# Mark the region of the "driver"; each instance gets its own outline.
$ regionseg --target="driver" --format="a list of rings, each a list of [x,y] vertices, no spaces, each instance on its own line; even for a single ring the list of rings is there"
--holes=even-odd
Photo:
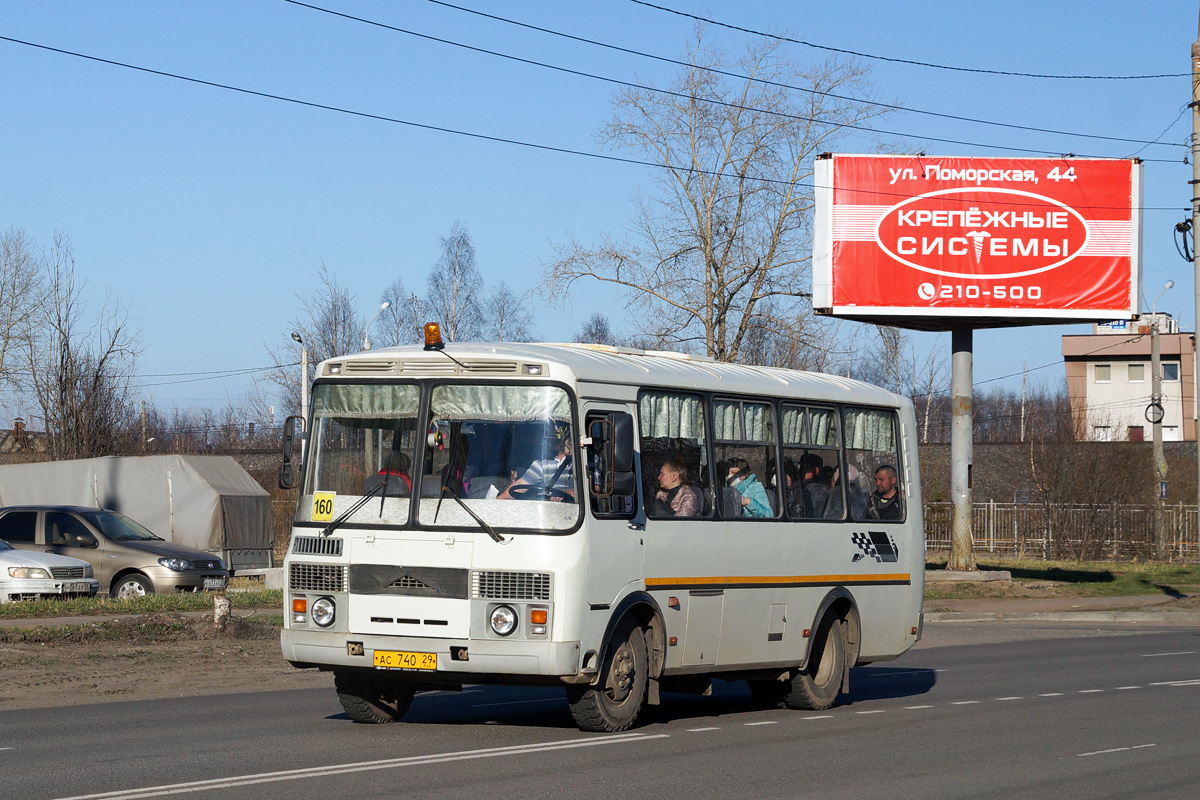
[[[536,490],[547,489],[557,490],[554,495],[543,498],[560,502],[567,498],[574,500],[575,490],[572,466],[570,429],[566,424],[556,423],[553,436],[554,450],[553,458],[539,459],[533,461],[523,475],[512,483],[498,495],[498,499],[514,499],[510,493],[516,487],[527,485]]]

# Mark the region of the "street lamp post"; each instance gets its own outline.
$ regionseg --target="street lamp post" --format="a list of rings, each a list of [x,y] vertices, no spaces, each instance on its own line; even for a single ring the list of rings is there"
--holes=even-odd
[[[369,351],[372,348],[369,337],[369,329],[382,312],[390,306],[390,302],[384,301],[377,312],[368,323],[364,331],[363,350]]]
[[[1152,305],[1151,353],[1152,383],[1152,393],[1150,409],[1152,426],[1153,456],[1157,478],[1155,484],[1154,530],[1157,555],[1159,559],[1165,559],[1168,554],[1164,516],[1164,498],[1161,489],[1162,484],[1167,478],[1167,467],[1163,450],[1162,428],[1163,410],[1161,358],[1160,354],[1159,323],[1156,312],[1157,301],[1175,284],[1169,279]]]
[[[306,347],[301,336],[296,332],[292,332],[291,336],[294,341],[301,345],[301,365],[302,369],[301,388],[301,415],[305,427],[308,423],[308,393],[309,389],[308,372],[308,356]],[[305,442],[306,437],[301,437],[300,450],[301,462],[303,462]]]

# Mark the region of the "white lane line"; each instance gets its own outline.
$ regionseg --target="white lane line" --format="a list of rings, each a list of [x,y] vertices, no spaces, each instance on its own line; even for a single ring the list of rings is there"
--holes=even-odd
[[[669,734],[646,735],[640,734],[618,734],[610,736],[463,751],[362,762],[357,762],[274,772],[261,773],[76,796],[58,800],[131,800],[173,794],[178,794],[292,780],[321,777],[428,764],[501,757],[506,756],[646,741],[655,739],[670,738]]]
[[[1200,679],[1190,679],[1188,680],[1182,680],[1150,683],[1151,686],[1189,686],[1200,685]]]
[[[1078,690],[1078,693],[1100,693],[1104,691],[1103,689],[1090,689],[1086,690]]]
[[[969,700],[965,701],[955,701],[950,704],[954,705],[962,705],[977,704],[981,701],[973,700]]]
[[[1006,697],[1001,697],[995,699],[998,701],[1009,701],[1025,699],[1024,697],[1018,696],[1010,696]]]
[[[1141,686],[1132,685],[1128,686],[1115,687],[1119,691],[1122,690],[1133,690],[1142,688]]]
[[[833,715],[816,715],[812,716],[802,717],[803,720],[815,720],[828,719],[833,718]]]
[[[885,713],[885,710],[871,710],[861,711],[855,712],[860,715],[877,714]]]
[[[719,730],[721,729],[718,727],[700,727],[702,728],[686,729],[686,732],[703,732]]]
[[[0,747],[0,751],[8,751],[13,750],[16,748],[8,747]]]
[[[903,707],[907,710],[916,710],[932,708],[935,706],[929,705],[914,705],[916,706],[911,706]]]
[[[1053,692],[1040,694],[1039,693],[1038,697],[1054,697],[1063,696],[1064,693],[1060,692]]]
[[[1197,654],[1197,651],[1180,651],[1178,652],[1155,653],[1149,654],[1142,654],[1142,657],[1162,657],[1182,655]]]
[[[745,723],[745,726],[758,726],[778,724],[777,721],[759,721],[757,722]]]
[[[1152,743],[1128,747],[1121,747],[1077,754],[1077,757],[1088,757],[1097,755],[1108,754],[1157,746]]]
[[[554,702],[559,703],[563,702],[561,698],[547,698],[541,699],[518,701],[513,701],[497,702],[481,704],[474,704],[470,706],[473,708],[480,708],[506,706],[523,704],[546,703]]]

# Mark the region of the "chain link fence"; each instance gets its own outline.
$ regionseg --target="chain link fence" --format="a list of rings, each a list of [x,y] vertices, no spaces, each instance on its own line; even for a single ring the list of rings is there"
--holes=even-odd
[[[972,504],[972,527],[975,552],[1034,558],[1100,559],[1107,558],[1152,560],[1156,558],[1155,507],[1116,504],[1096,505],[1072,504],[1028,504],[987,502]],[[1196,505],[1175,504],[1161,507],[1170,560],[1195,561],[1199,555]],[[951,542],[952,503],[928,503],[925,510],[926,550],[930,551],[949,550]]]

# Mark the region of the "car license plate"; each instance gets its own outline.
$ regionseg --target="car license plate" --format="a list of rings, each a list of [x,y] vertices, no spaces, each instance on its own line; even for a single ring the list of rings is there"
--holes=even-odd
[[[86,582],[69,582],[63,584],[63,591],[69,593],[87,593],[91,591],[91,585]]]
[[[225,582],[223,578],[217,578],[205,577],[203,580],[203,588],[206,590],[219,590],[224,588]]]
[[[437,667],[437,653],[431,653],[392,651],[385,651],[375,650],[373,658],[375,667],[385,669],[434,671]]]

